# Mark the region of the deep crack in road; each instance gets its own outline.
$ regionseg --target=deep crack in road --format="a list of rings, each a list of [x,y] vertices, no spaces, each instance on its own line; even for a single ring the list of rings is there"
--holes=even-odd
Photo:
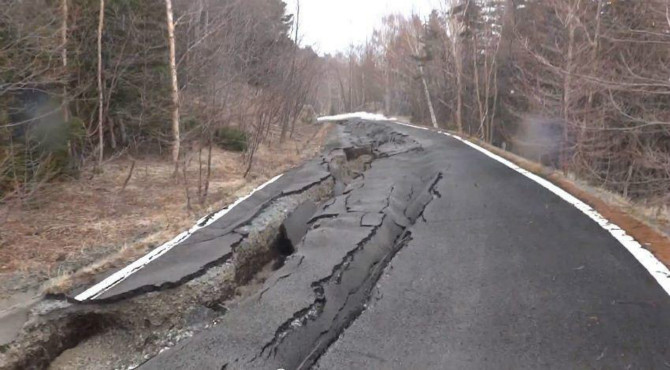
[[[453,139],[433,133],[381,122],[353,121],[337,127],[338,144],[330,147],[326,162],[335,181],[335,197],[318,206],[305,237],[259,293],[228,312],[218,325],[199,333],[148,361],[142,369],[210,369],[397,368],[517,369],[526,368],[657,368],[670,364],[670,298],[642,266],[609,233],[571,205],[529,179]],[[343,171],[337,159],[343,155],[349,160],[369,155],[360,173],[347,173],[354,180],[342,182]],[[616,304],[624,301],[650,304]]]

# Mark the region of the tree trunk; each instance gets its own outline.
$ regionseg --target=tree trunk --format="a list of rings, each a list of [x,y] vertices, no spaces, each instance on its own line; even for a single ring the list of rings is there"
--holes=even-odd
[[[324,113],[329,114],[333,112],[333,97],[332,90],[331,81],[329,78],[326,82],[327,86],[328,96],[328,102],[327,109],[326,109],[321,113]]]
[[[348,112],[352,112],[353,110],[353,51],[350,51],[349,59],[349,96],[348,100],[349,104],[348,108]]]
[[[202,178],[203,173],[202,154],[202,143],[203,142],[199,143],[198,154],[198,187],[197,194],[199,202],[202,204],[203,196],[202,198],[203,190],[203,183]]]
[[[100,5],[97,41],[98,53],[98,72],[97,76],[98,84],[98,101],[99,105],[98,112],[98,127],[99,153],[98,164],[101,165],[104,157],[104,128],[103,124],[104,114],[104,95],[102,75],[102,35],[104,23],[105,0],[100,0]]]
[[[295,77],[295,64],[297,55],[299,50],[298,41],[299,32],[300,10],[300,1],[298,0],[296,2],[296,15],[295,32],[294,43],[295,49],[294,53],[292,57],[291,68],[289,74],[289,80],[288,86],[290,89],[293,85],[293,80]],[[283,144],[285,142],[286,136],[289,126],[290,116],[287,112],[282,122],[280,137],[280,144]],[[292,90],[289,94],[293,94]],[[288,97],[285,98],[288,99]]]
[[[477,51],[477,37],[475,32],[473,39],[473,66],[474,80],[476,101],[477,103],[480,121],[479,123],[478,133],[481,139],[485,140],[486,135],[484,125],[485,120],[485,116],[484,107],[481,99],[480,82],[478,64]],[[486,63],[485,65],[484,71],[486,74]],[[486,54],[484,57],[486,62]]]
[[[385,84],[384,102],[385,110],[385,114],[389,115],[390,117],[391,113],[390,111],[391,109],[390,105],[391,107],[390,73],[388,63],[386,61],[384,70]]]
[[[70,119],[69,108],[68,91],[67,87],[69,78],[68,79],[67,67],[68,63],[67,56],[67,46],[68,18],[69,14],[68,9],[68,0],[62,0],[62,18],[61,37],[62,47],[61,54],[64,77],[63,78],[63,113],[65,122],[68,122]]]
[[[361,98],[362,103],[361,105],[363,108],[363,110],[367,110],[365,109],[366,103],[366,93],[365,89],[366,85],[365,74],[365,69],[363,68],[361,68],[361,90],[360,88],[362,99]]]
[[[452,43],[452,49],[456,68],[457,90],[457,98],[456,117],[456,121],[458,132],[462,134],[463,133],[462,112],[462,97],[463,93],[462,74],[462,62],[461,57],[457,43],[458,42],[455,38]]]
[[[419,65],[419,71],[420,73],[423,86],[425,95],[427,102],[433,127],[437,129],[438,125],[435,113],[427,83],[426,79],[425,78],[424,70],[423,66]]]
[[[571,97],[571,91],[573,67],[574,43],[575,28],[570,22],[569,27],[569,35],[567,55],[566,62],[566,70],[564,78],[564,84],[563,88],[564,92],[563,97],[563,118],[565,121],[564,140],[568,140],[568,132],[567,128],[569,120],[569,113]]]
[[[205,204],[208,194],[211,175],[212,159],[212,152],[213,140],[212,135],[210,130],[208,141],[208,151],[207,164],[207,168],[204,187],[202,203]]]
[[[567,159],[568,155],[567,150],[569,142],[570,110],[572,81],[573,65],[575,34],[576,25],[574,21],[574,13],[575,9],[571,7],[567,20],[568,34],[568,38],[567,53],[565,67],[565,73],[563,83],[563,143],[561,153],[561,165],[565,173],[567,163]]]
[[[337,76],[340,89],[341,98],[344,109],[350,112],[349,108],[351,105],[350,101],[347,98],[346,93],[342,79],[338,70],[336,69]]]
[[[113,149],[113,152],[117,147],[117,141],[116,143],[115,127],[114,120],[115,119],[111,118],[108,120],[108,124],[111,148]]]
[[[127,145],[128,143],[127,133],[125,125],[123,120],[120,120],[119,123],[119,127],[121,135],[121,144],[123,145]]]
[[[178,165],[180,149],[179,94],[179,90],[176,63],[175,31],[173,17],[172,0],[165,0],[166,8],[167,23],[169,43],[169,59],[172,87],[172,133],[173,137],[172,158],[175,168],[175,176],[178,172]]]
[[[593,43],[592,66],[592,76],[595,77],[598,67],[598,57],[600,40],[601,20],[601,15],[603,3],[603,0],[598,0],[598,4],[596,18],[596,26]],[[592,87],[590,87],[589,96],[588,101],[589,107],[593,107],[593,102],[594,92]]]
[[[457,76],[457,104],[456,117],[458,132],[463,134],[462,111],[462,96],[463,92],[462,85],[462,76],[459,68],[458,67]]]
[[[494,130],[494,126],[497,109],[499,92],[498,85],[498,63],[494,60],[495,65],[494,68],[494,73],[493,80],[494,88],[493,86],[494,91],[492,113],[489,120],[488,129],[488,138],[487,140],[489,144],[493,143]]]

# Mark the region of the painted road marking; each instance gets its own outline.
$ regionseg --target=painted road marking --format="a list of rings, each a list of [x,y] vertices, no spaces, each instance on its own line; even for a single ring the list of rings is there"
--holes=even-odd
[[[649,251],[621,228],[608,220],[594,209],[556,185],[541,177],[459,136],[450,133],[438,131],[438,133],[456,139],[521,174],[535,182],[574,206],[593,220],[606,230],[628,250],[647,270],[656,280],[663,289],[670,295],[670,270]],[[283,176],[282,174],[259,186],[246,196],[239,199],[229,206],[211,216],[207,216],[199,221],[191,228],[164,244],[75,297],[78,302],[97,298],[135,273],[143,268],[152,261],[160,257],[179,244],[187,239],[196,231],[208,226],[222,217],[235,207],[258,191],[273,183]],[[385,120],[400,125],[428,131],[434,131],[426,127],[417,126],[389,119],[379,115],[358,113],[354,114],[320,118],[318,122],[355,118]]]
[[[648,250],[616,224],[609,221],[597,211],[571,194],[547,180],[517,165],[512,162],[481,147],[457,135],[440,131],[436,132],[458,140],[508,167],[530,179],[555,194],[581,211],[610,233],[614,238],[620,242],[655,279],[668,295],[670,295],[670,270]],[[397,121],[389,121],[396,124],[428,131],[434,131],[426,127],[417,126]]]

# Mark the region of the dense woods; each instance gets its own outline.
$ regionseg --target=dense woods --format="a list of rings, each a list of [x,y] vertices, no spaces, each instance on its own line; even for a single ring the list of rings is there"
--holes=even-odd
[[[25,198],[55,177],[64,175],[76,177],[82,168],[95,166],[97,171],[104,171],[104,161],[119,155],[160,154],[175,161],[175,173],[194,158],[206,167],[212,145],[222,144],[245,152],[244,160],[251,169],[255,152],[270,130],[280,130],[282,141],[294,131],[295,123],[315,90],[320,58],[310,49],[298,47],[294,16],[286,14],[285,3],[279,0],[113,0],[34,0],[24,1],[2,0],[0,10],[0,197]],[[198,193],[207,196],[205,182],[199,185]]]
[[[426,18],[389,15],[367,43],[329,59],[329,76],[319,95],[332,111],[382,110],[391,115],[409,116],[415,121],[430,124],[432,109],[442,125],[577,175],[631,198],[667,202],[670,188],[670,21],[667,2],[658,0],[448,0]]]
[[[446,0],[427,17],[388,15],[364,45],[352,45],[348,51],[319,58],[311,49],[298,47],[299,30],[282,0],[115,0],[3,0],[0,15],[0,195],[26,197],[57,175],[77,176],[82,167],[93,166],[103,171],[105,160],[124,153],[153,153],[173,160],[176,172],[196,154],[201,167],[213,145],[222,144],[240,149],[250,170],[256,149],[276,129],[281,142],[290,136],[305,107],[323,114],[363,110],[410,117],[415,121],[456,130],[589,180],[633,199],[666,200],[670,184],[670,66],[670,19],[666,1],[586,0]],[[198,192],[206,194],[206,186],[201,184]]]

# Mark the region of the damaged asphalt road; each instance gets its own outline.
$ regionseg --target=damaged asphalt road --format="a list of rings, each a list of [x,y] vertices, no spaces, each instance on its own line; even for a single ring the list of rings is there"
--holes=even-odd
[[[662,368],[670,365],[670,298],[639,263],[606,231],[567,202],[528,179],[451,138],[390,123],[355,121],[337,127],[338,143],[329,147],[324,162],[334,181],[332,198],[318,204],[300,206],[296,217],[308,226],[304,236],[295,242],[304,231],[285,231],[293,252],[266,282],[259,292],[229,310],[216,325],[194,335],[146,362],[141,369],[247,369],[452,368],[456,369],[543,368]],[[361,163],[358,169],[343,165],[352,159]],[[290,229],[300,229],[301,221],[293,220]]]
[[[206,218],[195,227],[125,268],[96,277],[90,286],[79,287],[66,296],[45,297],[23,311],[18,325],[0,327],[12,333],[0,346],[0,369],[48,368],[105,370],[110,368],[173,369],[406,369],[669,368],[670,360],[670,298],[653,275],[612,234],[580,210],[536,182],[458,140],[436,133],[393,123],[353,119],[336,125],[322,154],[270,182],[231,207]]]
[[[216,327],[179,344],[150,361],[142,367],[231,368],[306,368],[312,365],[338,336],[363,310],[374,285],[390,260],[411,238],[408,228],[421,218],[425,209],[439,194],[434,190],[443,175],[430,164],[423,162],[421,144],[407,135],[396,132],[388,127],[365,123],[338,127],[340,144],[330,149],[326,159],[335,181],[333,198],[321,203],[308,218],[299,210],[310,229],[295,246],[295,251],[278,271],[266,282],[263,290],[224,316]],[[358,170],[342,164],[356,160],[363,162]],[[227,343],[222,352],[220,343]]]
[[[223,263],[232,258],[234,249],[248,234],[244,228],[253,218],[257,216],[276,199],[300,192],[331,177],[324,165],[318,161],[313,160],[255,192],[253,195],[207,226],[194,232],[187,238],[130,276],[125,276],[102,290],[86,301],[106,302],[115,301],[139,294],[176,286],[201,274],[210,266]],[[71,293],[72,299],[82,291],[77,290]],[[202,222],[210,221],[206,217]]]

